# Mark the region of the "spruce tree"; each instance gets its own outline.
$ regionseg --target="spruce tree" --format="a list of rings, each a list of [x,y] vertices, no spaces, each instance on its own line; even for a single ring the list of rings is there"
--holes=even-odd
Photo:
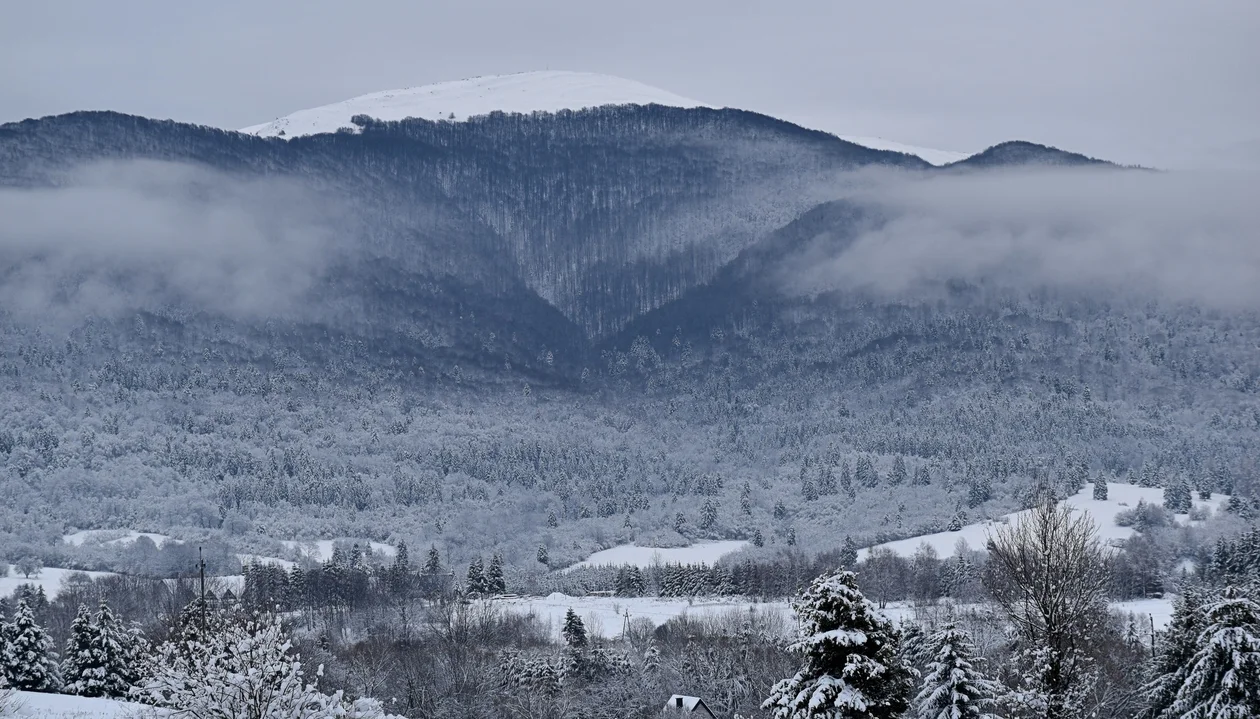
[[[440,573],[442,569],[442,565],[440,555],[435,545],[432,545],[428,551],[426,561],[424,567],[424,573],[428,575],[436,575]]]
[[[467,590],[469,594],[476,595],[480,595],[486,593],[486,585],[484,576],[482,558],[477,556],[470,562],[467,573]]]
[[[1168,626],[1160,637],[1158,653],[1151,661],[1152,680],[1143,687],[1142,691],[1146,698],[1146,711],[1141,715],[1146,719],[1154,719],[1162,715],[1172,703],[1186,676],[1192,659],[1197,650],[1198,637],[1206,627],[1204,607],[1207,598],[1202,590],[1187,585],[1173,603],[1173,613]]]
[[[486,571],[485,580],[485,589],[488,594],[502,594],[506,592],[506,584],[503,569],[503,560],[500,554],[495,553],[492,557]]]
[[[549,567],[549,556],[547,548],[545,545],[539,545],[536,558],[539,563],[545,566]]]
[[[1180,686],[1170,707],[1161,715],[1161,719],[1250,719],[1260,716],[1260,604],[1229,587],[1220,600],[1205,610],[1207,627],[1199,636],[1197,651],[1190,661],[1186,677]]]
[[[1108,499],[1108,487],[1103,474],[1099,471],[1093,482],[1093,500],[1104,501]]]
[[[929,658],[920,691],[915,700],[918,719],[989,719],[994,716],[989,712],[1002,689],[998,683],[986,677],[977,669],[974,648],[967,634],[951,623],[927,639],[927,651]]]
[[[33,613],[24,598],[18,602],[11,627],[9,657],[5,672],[11,686],[19,690],[42,692],[57,692],[62,685],[56,654],[52,649],[52,642],[43,627],[36,623]]]
[[[1184,514],[1189,512],[1192,508],[1192,496],[1190,488],[1182,476],[1178,475],[1172,478],[1164,491],[1164,507],[1171,512]]]
[[[99,697],[102,693],[98,677],[102,674],[101,660],[98,649],[97,630],[93,624],[91,614],[86,605],[80,604],[71,628],[71,634],[66,646],[62,668],[65,692],[82,696]]]
[[[911,671],[899,653],[897,631],[858,590],[855,575],[847,570],[817,577],[794,605],[800,624],[801,637],[791,648],[804,655],[804,664],[794,677],[778,682],[761,706],[778,719],[894,719],[907,709],[911,683]]]
[[[889,475],[889,484],[894,486],[902,484],[908,479],[908,471],[904,460],[901,455],[896,455],[892,468]]]
[[[104,696],[118,698],[127,697],[133,686],[138,685],[142,679],[140,667],[144,660],[146,645],[136,625],[127,625],[112,612],[103,600],[94,618],[98,654],[103,672],[100,677],[101,692]]]
[[[564,624],[562,628],[562,635],[569,648],[573,650],[581,650],[586,648],[588,644],[588,639],[584,623],[572,608],[569,608],[566,613]]]

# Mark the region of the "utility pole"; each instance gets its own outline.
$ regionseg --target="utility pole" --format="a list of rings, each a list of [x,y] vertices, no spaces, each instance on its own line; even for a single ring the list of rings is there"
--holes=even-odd
[[[202,547],[199,547],[199,562],[198,562],[200,577],[200,593],[201,597],[200,616],[201,631],[204,639],[206,628],[206,598],[205,575],[205,563],[202,551]]]

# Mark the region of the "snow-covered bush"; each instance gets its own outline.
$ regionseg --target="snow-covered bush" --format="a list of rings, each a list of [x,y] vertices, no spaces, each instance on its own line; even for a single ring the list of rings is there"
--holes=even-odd
[[[330,695],[319,691],[317,677],[308,682],[297,657],[278,622],[248,620],[228,627],[222,632],[201,640],[185,640],[165,643],[160,649],[154,677],[144,687],[142,697],[157,705],[174,709],[179,715],[207,719],[386,719],[380,703],[371,699],[348,700],[340,691]]]

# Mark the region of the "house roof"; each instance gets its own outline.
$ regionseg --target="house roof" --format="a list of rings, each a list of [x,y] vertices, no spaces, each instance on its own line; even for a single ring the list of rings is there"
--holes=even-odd
[[[703,706],[707,712],[707,707],[699,697],[680,695],[672,695],[666,705],[665,709],[673,710],[679,708],[678,700],[682,699],[682,709],[688,712],[694,712],[697,708]]]

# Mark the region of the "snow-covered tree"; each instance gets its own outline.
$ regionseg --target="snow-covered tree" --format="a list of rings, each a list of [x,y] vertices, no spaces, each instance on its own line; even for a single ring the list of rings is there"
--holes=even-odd
[[[915,699],[918,719],[989,719],[994,716],[989,712],[1002,689],[998,683],[985,677],[976,666],[975,652],[969,637],[952,623],[927,638],[928,652],[932,655],[922,682],[921,690]]]
[[[61,679],[56,654],[52,648],[52,641],[43,627],[36,623],[33,613],[25,600],[20,600],[17,605],[9,631],[9,647],[4,673],[10,685],[15,689],[40,692],[55,692],[61,688]]]
[[[1204,608],[1207,598],[1202,590],[1187,585],[1173,603],[1173,614],[1167,627],[1160,638],[1158,654],[1152,659],[1151,672],[1153,679],[1141,689],[1146,697],[1146,709],[1142,715],[1146,719],[1154,719],[1164,713],[1171,705],[1184,681],[1196,651],[1199,638],[1206,626]]]
[[[485,587],[486,593],[493,594],[502,594],[506,592],[506,584],[503,569],[503,561],[502,556],[497,553],[492,556],[485,573]]]
[[[96,630],[92,623],[91,613],[86,605],[80,604],[71,628],[71,633],[66,645],[62,667],[64,690],[68,693],[86,696],[100,696],[99,686],[94,680],[98,667],[99,660],[96,647]]]
[[[1171,479],[1164,491],[1164,507],[1173,513],[1188,513],[1193,507],[1191,488],[1182,476],[1177,475]]]
[[[428,551],[423,572],[428,575],[436,575],[440,573],[442,569],[442,564],[440,554],[435,545],[432,545]]]
[[[1104,501],[1108,499],[1108,487],[1104,475],[1100,472],[1095,478],[1093,484],[1093,500]]]
[[[478,595],[486,593],[486,584],[482,560],[480,556],[476,556],[470,563],[468,568],[466,581],[467,583],[467,590],[469,594]]]
[[[569,608],[566,613],[563,627],[562,628],[562,635],[567,645],[572,649],[582,649],[586,647],[588,643],[588,639],[586,629],[584,623],[572,608]]]
[[[299,661],[278,622],[248,621],[229,626],[226,630],[190,646],[178,646],[181,642],[169,642],[160,647],[156,673],[140,694],[151,703],[173,709],[176,715],[209,719],[384,719],[385,715],[379,703],[371,699],[347,700],[340,691],[330,695],[318,691],[318,677],[308,682]]]
[[[816,578],[793,606],[800,621],[800,638],[791,648],[804,654],[804,663],[796,676],[778,682],[762,705],[777,719],[891,719],[907,709],[912,682],[911,671],[899,654],[897,631],[859,591],[855,575],[848,571],[839,571]]]
[[[1260,716],[1260,604],[1230,587],[1220,600],[1206,609],[1207,628],[1199,635],[1198,649],[1190,661],[1186,675],[1170,707],[1160,715],[1162,719],[1249,719]]]

